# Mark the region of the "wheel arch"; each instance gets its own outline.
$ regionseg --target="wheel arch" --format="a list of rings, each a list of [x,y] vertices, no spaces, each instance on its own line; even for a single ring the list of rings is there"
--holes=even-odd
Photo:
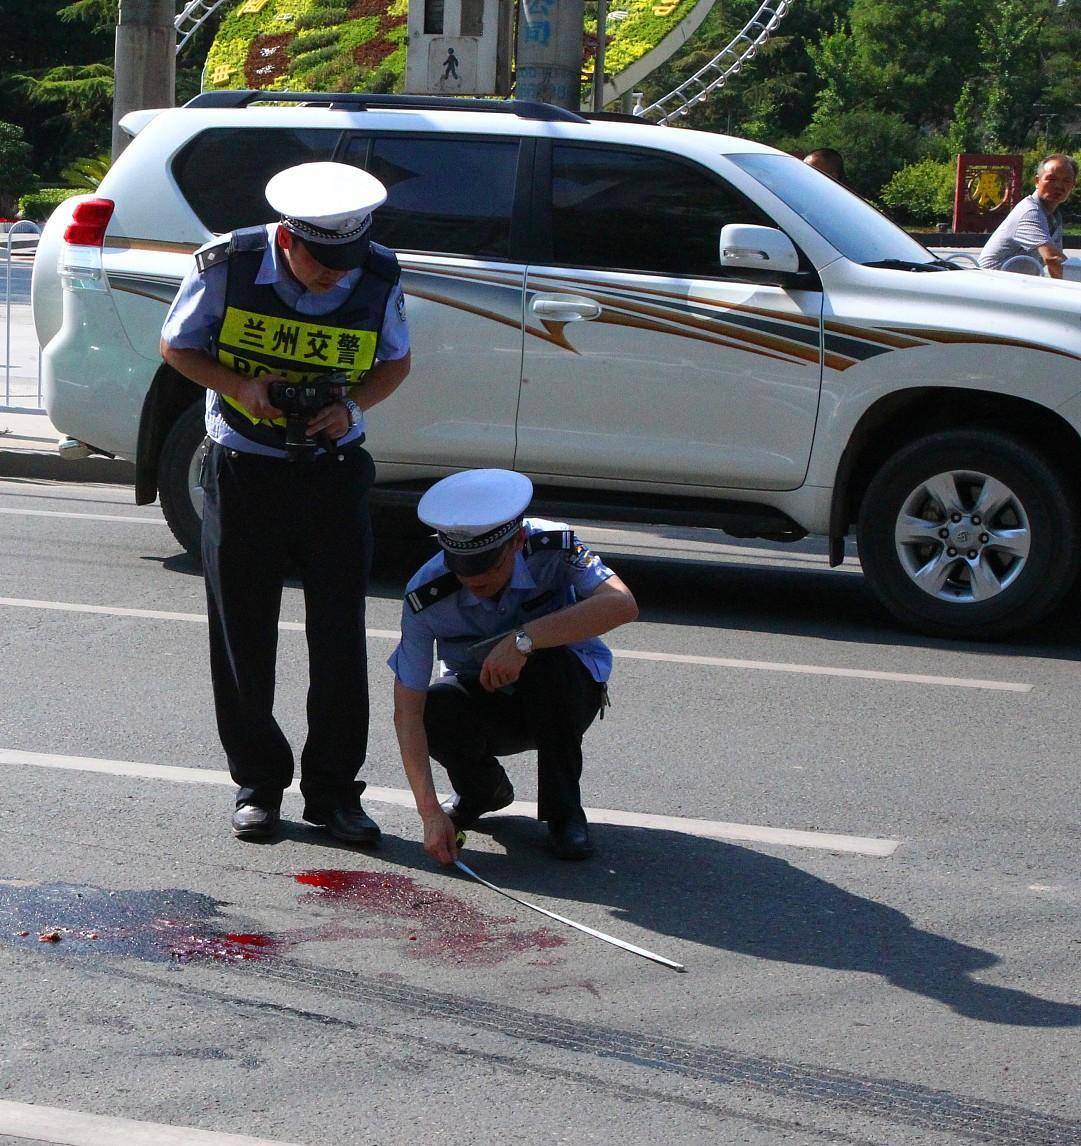
[[[1081,436],[1062,416],[1040,404],[1018,397],[965,389],[921,387],[890,394],[872,405],[859,420],[839,462],[831,503],[829,534],[832,561],[834,553],[843,553],[843,542],[858,517],[863,497],[878,467],[896,450],[927,433],[951,429],[985,429],[1008,433],[1032,446],[1065,474],[1067,483],[1074,489],[1081,488]]]
[[[164,362],[156,373],[144,400],[140,418],[136,458],[135,499],[138,505],[150,504],[158,495],[158,470],[162,447],[176,420],[194,403],[205,398],[205,390]]]

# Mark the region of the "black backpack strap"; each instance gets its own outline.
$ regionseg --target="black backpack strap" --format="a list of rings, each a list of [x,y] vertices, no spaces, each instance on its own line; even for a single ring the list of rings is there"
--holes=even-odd
[[[415,614],[458,591],[461,587],[461,583],[453,573],[447,572],[406,594],[406,600],[411,611]]]

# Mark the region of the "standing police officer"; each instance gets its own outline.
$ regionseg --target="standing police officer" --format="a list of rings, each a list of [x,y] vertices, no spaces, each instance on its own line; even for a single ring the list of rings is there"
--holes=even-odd
[[[437,483],[421,499],[417,515],[436,530],[441,550],[407,584],[400,643],[388,662],[395,672],[395,724],[404,765],[424,826],[424,849],[443,864],[457,859],[456,832],[514,801],[513,787],[497,757],[536,748],[538,769],[538,819],[547,820],[551,847],[559,858],[578,861],[593,853],[580,793],[583,735],[604,703],[613,656],[598,636],[637,617],[637,605],[628,587],[563,524],[522,517],[533,493],[527,477],[504,469],[460,472]],[[433,785],[429,756],[445,767],[456,795],[440,806]],[[429,687],[436,648],[449,673]]]
[[[396,256],[370,241],[371,212],[387,198],[384,186],[368,173],[341,163],[309,163],[283,170],[267,183],[266,199],[282,218],[279,223],[240,229],[200,249],[164,324],[160,351],[168,364],[207,390],[206,423],[211,443],[203,471],[204,502],[202,552],[208,602],[212,680],[219,733],[238,792],[231,827],[239,838],[267,838],[279,831],[281,795],[293,777],[293,753],[273,714],[278,623],[284,577],[298,569],[304,588],[309,663],[308,734],[300,761],[304,818],[348,842],[374,845],[381,833],[364,812],[356,777],[365,759],[368,729],[365,599],[371,554],[371,530],[367,499],[375,465],[364,448],[364,412],[392,394],[410,370],[409,341]],[[288,460],[283,412],[271,404],[267,388],[271,382],[305,382],[333,370],[348,375],[347,397],[321,408],[307,421],[307,435],[321,444],[310,461]]]

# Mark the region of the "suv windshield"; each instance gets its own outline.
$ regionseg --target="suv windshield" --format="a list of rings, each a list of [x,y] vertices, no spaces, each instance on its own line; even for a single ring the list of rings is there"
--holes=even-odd
[[[864,264],[894,261],[900,263],[935,264],[935,256],[857,195],[792,156],[777,154],[730,154],[725,157],[752,176],[804,219],[847,259]]]

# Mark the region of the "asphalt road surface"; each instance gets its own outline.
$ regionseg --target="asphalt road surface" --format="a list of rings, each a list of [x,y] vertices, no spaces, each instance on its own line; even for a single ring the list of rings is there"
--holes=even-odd
[[[931,641],[897,629],[870,598],[854,557],[832,572],[816,546],[735,545],[721,535],[582,529],[639,595],[642,619],[614,634],[613,708],[588,734],[584,792],[599,849],[594,861],[569,865],[550,858],[527,803],[536,797],[531,757],[511,763],[520,806],[470,833],[465,859],[482,877],[538,904],[685,964],[682,975],[558,925],[427,859],[391,728],[389,656],[404,582],[425,551],[385,550],[377,564],[368,615],[373,717],[366,803],[386,832],[377,852],[342,847],[299,821],[300,797],[287,794],[285,837],[271,845],[239,844],[227,829],[232,795],[212,724],[202,583],[153,508],[135,508],[129,488],[0,481],[0,765],[4,804],[0,841],[0,1142],[272,1143],[556,1142],[1074,1144],[1081,1142],[1081,887],[1078,802],[1077,603],[1017,642],[995,646]],[[295,745],[302,736],[306,669],[301,591],[292,585],[283,599],[278,709]]]

